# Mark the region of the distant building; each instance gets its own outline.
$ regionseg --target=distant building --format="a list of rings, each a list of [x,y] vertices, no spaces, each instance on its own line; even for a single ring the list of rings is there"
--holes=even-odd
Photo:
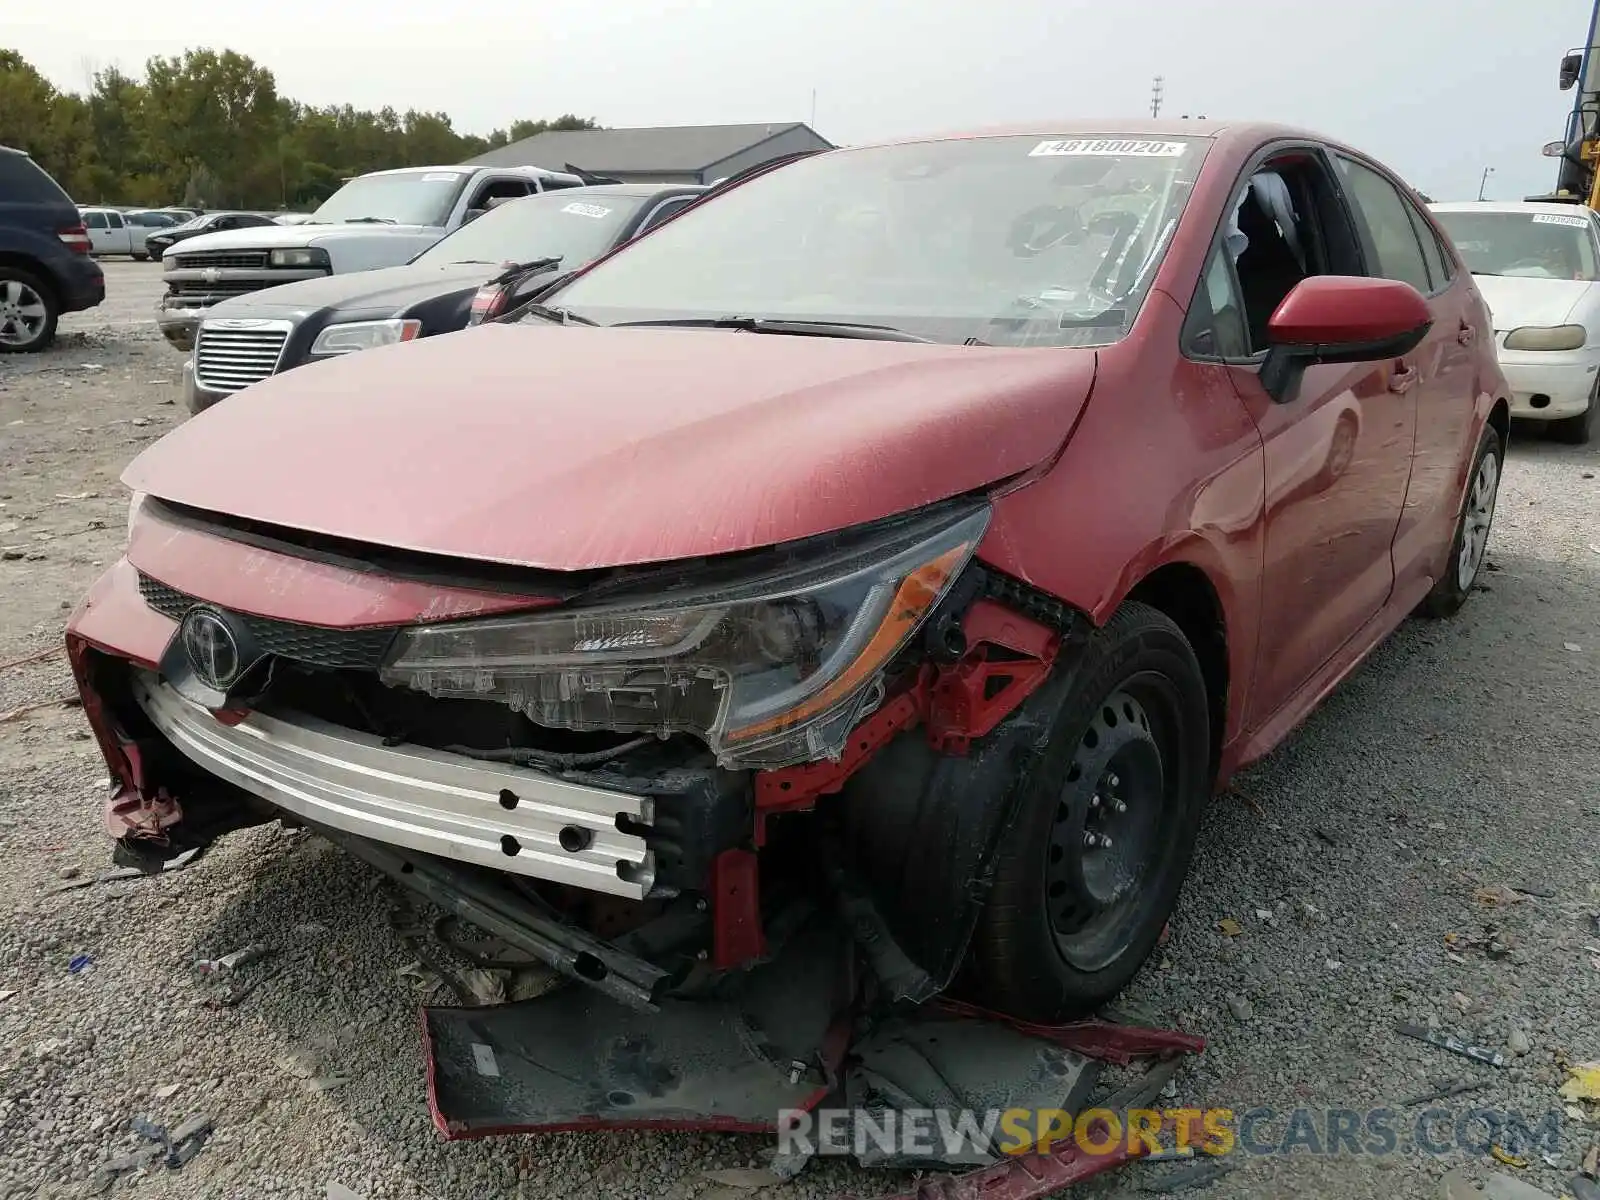
[[[707,183],[794,152],[835,148],[802,122],[705,126],[625,128],[544,132],[467,160],[465,166],[538,166],[553,170],[574,168],[626,182]]]

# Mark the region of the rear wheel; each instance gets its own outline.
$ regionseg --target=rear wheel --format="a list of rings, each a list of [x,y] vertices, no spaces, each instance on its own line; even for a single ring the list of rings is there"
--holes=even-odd
[[[1452,616],[1463,606],[1482,570],[1496,503],[1504,453],[1502,438],[1493,426],[1486,425],[1481,436],[1465,498],[1458,518],[1447,564],[1435,586],[1418,608],[1419,615],[1440,618]]]
[[[1589,443],[1593,428],[1596,409],[1600,404],[1600,379],[1589,397],[1588,405],[1583,413],[1548,423],[1550,437],[1569,444],[1582,445]]]
[[[997,851],[994,884],[973,943],[970,975],[983,1003],[1019,1017],[1050,1022],[1094,1010],[1127,985],[1151,951],[1178,898],[1211,782],[1207,693],[1196,655],[1178,627],[1160,611],[1131,602],[1088,642],[1074,671],[1076,676],[1052,722],[1049,741],[1024,788],[1019,812]]]
[[[145,262],[149,261],[150,257],[149,253],[139,252],[135,252],[131,256],[134,261],[139,262]]]
[[[32,274],[17,267],[0,266],[0,352],[28,352],[42,350],[53,341],[59,315],[59,307],[51,290]]]

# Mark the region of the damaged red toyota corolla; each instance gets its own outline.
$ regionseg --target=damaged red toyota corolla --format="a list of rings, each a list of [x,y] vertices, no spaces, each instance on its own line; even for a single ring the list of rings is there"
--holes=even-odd
[[[174,431],[134,461],[128,553],[93,587],[67,634],[83,698],[115,779],[106,822],[124,857],[150,864],[246,824],[292,818],[623,1002],[651,1006],[778,951],[809,903],[842,908],[888,994],[923,1000],[946,989],[1020,1017],[1051,1019],[1097,1006],[1126,984],[1153,947],[1181,889],[1203,803],[1236,768],[1268,751],[1410,611],[1449,614],[1465,600],[1483,561],[1507,429],[1505,389],[1474,283],[1413,193],[1361,154],[1293,130],[1185,124],[1045,129],[831,151],[754,176],[588,269],[510,321],[313,366],[267,380]]]

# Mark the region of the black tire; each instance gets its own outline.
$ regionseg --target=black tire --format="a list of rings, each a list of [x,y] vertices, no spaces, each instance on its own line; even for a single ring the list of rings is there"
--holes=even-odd
[[[1086,645],[1052,723],[1047,744],[1024,786],[1016,817],[997,849],[993,887],[972,942],[968,975],[980,1004],[1034,1021],[1058,1021],[1095,1010],[1125,988],[1154,948],[1180,893],[1212,782],[1207,690],[1195,652],[1179,628],[1164,613],[1140,603],[1127,603]],[[1115,828],[1118,834],[1109,848],[1085,846],[1086,836]],[[1114,766],[1131,774],[1110,787],[1111,801],[1099,803]],[[1083,929],[1072,931],[1087,911],[1095,913]],[[1118,790],[1125,810],[1113,812]],[[1068,873],[1082,886],[1062,884]]]
[[[139,262],[148,262],[151,256],[147,253],[134,253],[131,256],[134,261]]]
[[[1483,569],[1500,479],[1503,475],[1504,443],[1499,431],[1487,424],[1481,435],[1451,541],[1449,555],[1440,578],[1416,610],[1417,615],[1437,619],[1452,617],[1464,605]],[[1468,531],[1469,515],[1476,513],[1477,491],[1486,460],[1492,461],[1493,482],[1488,501],[1488,513],[1482,524],[1482,545],[1475,553],[1470,570],[1462,581],[1463,544]]]
[[[1549,422],[1548,427],[1549,436],[1561,442],[1574,445],[1587,445],[1592,435],[1596,409],[1600,404],[1600,380],[1595,388],[1592,392],[1587,407],[1583,413]]]
[[[35,275],[18,267],[0,264],[0,353],[19,353],[36,352],[47,348],[54,339],[61,309],[54,290]],[[42,321],[35,324],[29,315],[37,308],[42,309]]]

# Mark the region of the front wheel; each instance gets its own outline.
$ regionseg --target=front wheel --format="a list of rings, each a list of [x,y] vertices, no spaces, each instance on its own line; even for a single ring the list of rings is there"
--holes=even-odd
[[[998,847],[993,887],[972,944],[969,975],[980,1002],[1013,1016],[1040,1021],[1056,1021],[1097,1009],[1124,988],[1150,954],[1177,901],[1195,843],[1200,815],[1211,789],[1209,712],[1205,683],[1194,651],[1181,631],[1166,615],[1142,603],[1128,603],[1090,639],[1074,669],[1075,677],[1052,721],[1048,741],[1024,786],[1017,816]]]
[[[132,259],[137,262],[145,262],[149,261],[150,257],[149,253],[137,252],[131,255]]]
[[[1575,445],[1586,445],[1590,440],[1594,424],[1596,408],[1600,405],[1600,381],[1591,393],[1587,407],[1582,413],[1550,422],[1548,429],[1549,435],[1558,441]]]
[[[1503,466],[1504,444],[1498,430],[1487,424],[1481,434],[1461,512],[1458,517],[1447,563],[1441,577],[1417,610],[1419,615],[1437,618],[1451,617],[1464,605],[1483,567]]]

